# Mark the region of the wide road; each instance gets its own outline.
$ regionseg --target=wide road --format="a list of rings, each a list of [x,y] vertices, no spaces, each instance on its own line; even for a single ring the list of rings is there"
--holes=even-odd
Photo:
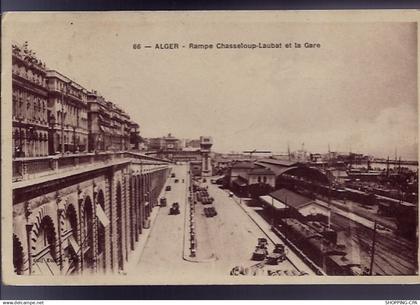
[[[185,209],[187,189],[187,169],[186,165],[175,165],[171,173],[175,173],[175,178],[169,178],[167,185],[171,186],[171,191],[164,192],[164,195],[167,199],[167,206],[158,208],[158,214],[152,226],[150,234],[138,263],[132,270],[128,270],[128,275],[139,275],[139,277],[144,278],[146,282],[172,282],[176,281],[178,276],[193,272],[199,271],[199,266],[183,260],[183,254],[184,246],[183,244],[184,236]],[[180,207],[180,214],[176,215],[169,215],[169,210],[173,202],[178,202]],[[179,183],[175,183],[175,179],[179,179]]]
[[[207,181],[209,195],[215,198],[214,204],[219,214],[215,217],[207,219],[211,225],[207,227],[212,240],[215,254],[219,259],[214,263],[214,267],[223,272],[229,272],[234,266],[241,265],[247,267],[257,263],[250,259],[259,237],[267,237],[262,231],[251,219],[226,192],[218,188],[218,186],[211,184]],[[269,269],[280,269],[289,271],[296,270],[289,262],[286,261]],[[273,250],[274,244],[269,244],[269,251]]]
[[[188,171],[186,165],[176,165],[173,170],[179,182],[174,184],[174,178],[169,178],[172,190],[166,193],[168,206],[160,208],[141,256],[135,267],[128,271],[128,275],[137,275],[147,283],[178,283],[195,279],[193,283],[204,282],[212,283],[216,277],[227,277],[234,266],[239,266],[247,267],[258,263],[250,260],[253,251],[257,242],[257,238],[266,236],[261,230],[237,204],[222,190],[213,185],[209,185],[209,194],[216,199],[213,204],[218,212],[217,216],[210,218],[196,218],[207,222],[204,234],[208,234],[207,238],[211,241],[211,248],[218,259],[202,262],[191,262],[183,259],[184,253],[184,240],[185,208],[188,184],[187,179]],[[177,215],[169,215],[169,208],[173,202],[179,202],[181,214]],[[287,261],[280,264],[275,268],[289,271],[293,270],[298,271]],[[269,251],[273,250],[273,245],[269,245]],[[233,283],[235,278],[230,277]],[[183,178],[186,183],[181,183]]]

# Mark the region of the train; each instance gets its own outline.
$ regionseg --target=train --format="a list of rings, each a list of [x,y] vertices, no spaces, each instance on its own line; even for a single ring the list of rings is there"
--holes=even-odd
[[[311,221],[304,223],[294,218],[285,218],[275,223],[275,229],[281,231],[285,237],[299,249],[312,261],[329,275],[338,275],[342,276],[351,275],[366,275],[367,271],[363,270],[359,262],[355,262],[351,257],[347,255],[345,246],[337,243],[337,233],[321,222]]]

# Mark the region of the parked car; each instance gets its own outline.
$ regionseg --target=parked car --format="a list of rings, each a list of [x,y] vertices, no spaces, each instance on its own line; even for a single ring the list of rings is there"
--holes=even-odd
[[[167,206],[167,199],[165,197],[161,197],[163,198],[160,198],[160,206],[163,207]]]
[[[285,248],[284,244],[275,244],[275,249],[273,251],[274,253],[285,254]]]
[[[171,186],[169,185],[167,186],[166,186],[165,190],[167,191],[171,191]]]
[[[268,253],[267,249],[266,248],[257,246],[252,255],[252,258],[250,259],[257,261],[261,261],[265,259]]]
[[[266,238],[258,238],[258,239],[257,243],[258,242],[257,246],[264,247],[265,249],[268,245],[268,242]]]
[[[174,182],[177,183],[179,182],[179,179],[175,179]]]
[[[286,260],[285,247],[283,244],[277,244],[276,243],[275,248],[271,254],[267,256],[267,264],[274,265],[276,265],[281,262],[285,260]]]
[[[234,193],[233,195],[233,192],[229,192],[229,197],[233,197]]]
[[[178,202],[174,202],[176,203],[173,203],[170,209],[170,210],[169,214],[171,215],[175,215],[180,214],[179,206]]]
[[[217,215],[217,213],[215,209],[215,207],[207,207],[209,208],[204,208],[204,212],[207,218],[208,217],[212,217]]]
[[[175,177],[175,173],[172,173],[171,176],[173,179]]]

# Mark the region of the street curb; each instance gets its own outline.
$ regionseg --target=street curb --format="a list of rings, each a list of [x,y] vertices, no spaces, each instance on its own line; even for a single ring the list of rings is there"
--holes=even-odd
[[[188,187],[189,181],[191,179],[187,179],[188,183],[186,183],[186,190],[185,207],[184,214],[185,212],[184,229],[184,236],[183,259],[186,261],[194,263],[206,263],[215,261],[218,259],[216,254],[213,252],[210,257],[211,258],[204,259],[200,259],[189,256],[189,240],[188,236],[189,234],[188,229],[189,219],[188,221],[189,210],[191,203],[188,199],[189,191]],[[192,200],[193,202],[193,197]]]

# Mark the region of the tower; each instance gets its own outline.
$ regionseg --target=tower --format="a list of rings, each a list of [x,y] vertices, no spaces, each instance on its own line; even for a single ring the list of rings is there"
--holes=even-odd
[[[210,176],[212,171],[211,168],[211,162],[209,154],[210,154],[212,144],[212,138],[207,136],[201,136],[200,139],[200,150],[202,158],[202,175],[203,177]]]

